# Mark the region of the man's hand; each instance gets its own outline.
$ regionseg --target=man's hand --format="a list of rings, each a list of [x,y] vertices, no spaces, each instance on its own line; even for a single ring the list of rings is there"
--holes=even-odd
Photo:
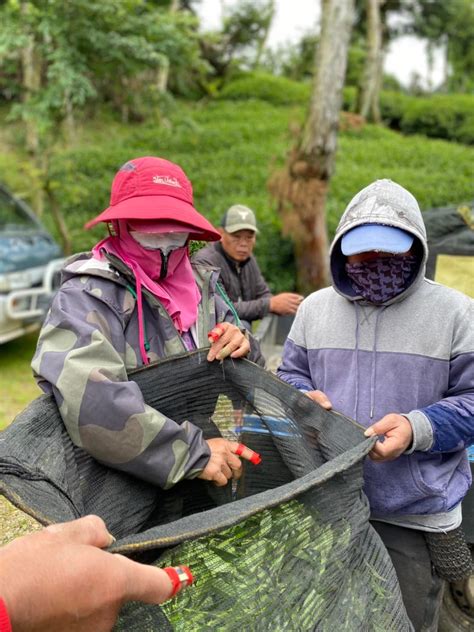
[[[308,391],[303,393],[308,397],[317,403],[325,409],[329,410],[333,407],[329,399],[325,393],[319,390],[314,390],[312,391]]]
[[[270,312],[282,315],[291,315],[295,314],[299,306],[304,299],[304,297],[298,294],[292,293],[281,293],[271,297],[270,302]]]
[[[256,457],[258,457],[257,453],[241,444],[220,438],[206,440],[212,453],[205,468],[198,476],[198,478],[211,481],[217,486],[225,486],[230,478],[238,479],[241,476],[242,464],[238,454],[243,458],[257,463]]]
[[[164,570],[135,562],[123,556],[100,550],[114,541],[99,516],[87,516],[75,521],[53,525],[33,534],[18,538],[0,549],[0,593],[5,603],[15,632],[66,632],[70,630],[77,632],[107,632],[112,629],[122,604],[129,600],[138,600],[147,603],[161,603],[171,596],[173,589],[172,581]]]
[[[369,454],[370,459],[378,462],[394,460],[404,452],[411,445],[413,438],[413,433],[411,424],[405,417],[399,414],[390,413],[374,424],[366,429],[365,436],[370,437],[377,435],[384,435],[384,442],[378,440]]]
[[[250,352],[250,342],[241,330],[235,325],[228,322],[221,322],[210,331],[208,335],[211,346],[207,356],[207,361],[222,360],[229,356],[233,358],[245,357]]]

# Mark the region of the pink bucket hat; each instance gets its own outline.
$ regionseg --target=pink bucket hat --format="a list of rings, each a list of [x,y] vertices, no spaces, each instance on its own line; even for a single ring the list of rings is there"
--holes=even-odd
[[[143,220],[147,221],[162,220],[180,223],[190,234],[190,238],[209,241],[218,241],[221,237],[220,233],[194,208],[192,186],[184,171],[176,164],[158,157],[141,157],[129,161],[120,168],[113,180],[109,207],[84,226],[88,229],[100,222],[109,222],[115,220]]]

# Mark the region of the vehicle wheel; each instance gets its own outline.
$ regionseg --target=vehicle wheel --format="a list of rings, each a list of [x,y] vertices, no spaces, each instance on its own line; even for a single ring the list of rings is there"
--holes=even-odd
[[[474,629],[474,574],[472,574],[469,579],[459,582],[447,584],[444,593],[443,601],[440,614],[439,627],[439,632],[472,632]]]

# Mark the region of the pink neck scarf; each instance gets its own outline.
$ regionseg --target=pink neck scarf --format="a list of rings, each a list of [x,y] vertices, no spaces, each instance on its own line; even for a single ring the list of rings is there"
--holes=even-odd
[[[125,221],[120,220],[113,223],[117,236],[109,236],[95,245],[92,250],[94,258],[100,260],[104,258],[101,252],[103,250],[118,257],[132,270],[136,280],[137,303],[139,324],[140,352],[145,365],[149,363],[145,348],[141,285],[145,286],[149,291],[159,299],[172,319],[175,326],[179,333],[187,332],[196,321],[198,312],[198,306],[201,296],[199,289],[196,283],[189,259],[187,246],[176,249],[170,252],[168,259],[167,273],[165,278],[160,279],[162,260],[160,251],[147,250],[138,244],[130,235]]]

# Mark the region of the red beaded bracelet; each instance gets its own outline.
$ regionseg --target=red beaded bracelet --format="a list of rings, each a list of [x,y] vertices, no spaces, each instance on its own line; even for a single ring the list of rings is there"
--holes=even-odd
[[[12,629],[10,620],[6,606],[3,600],[0,597],[0,632],[12,632]]]

